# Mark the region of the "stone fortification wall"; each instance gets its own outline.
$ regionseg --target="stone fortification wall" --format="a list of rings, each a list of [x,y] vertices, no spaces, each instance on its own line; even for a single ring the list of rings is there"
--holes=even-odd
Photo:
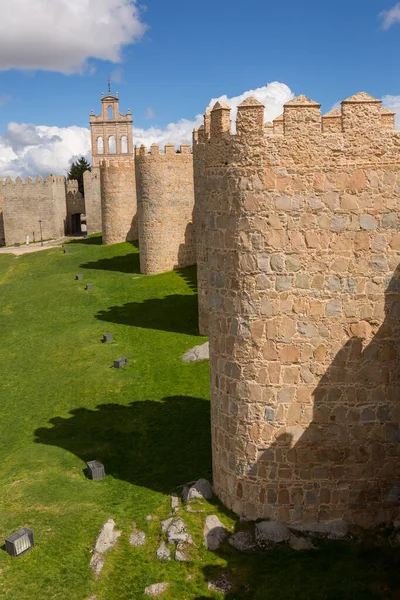
[[[147,274],[161,273],[196,263],[195,240],[193,222],[194,196],[193,181],[193,159],[189,145],[182,145],[178,153],[172,144],[165,145],[165,154],[160,153],[159,147],[153,143],[149,154],[145,146],[136,150],[136,169],[138,196],[140,257],[141,272]]]
[[[194,220],[196,237],[196,255],[197,271],[198,293],[198,308],[199,330],[200,335],[208,335],[208,317],[209,311],[208,307],[207,288],[208,269],[207,262],[206,234],[205,189],[204,185],[205,177],[205,148],[210,136],[210,109],[207,109],[204,118],[204,124],[194,130],[193,137],[194,194],[195,200]]]
[[[207,290],[209,313],[214,486],[219,497],[231,509],[248,518],[269,518],[291,523],[315,523],[341,518],[367,526],[389,521],[399,515],[400,479],[400,405],[398,395],[400,380],[399,349],[400,333],[400,241],[399,218],[400,186],[400,132],[394,130],[394,115],[381,110],[381,102],[362,92],[342,102],[342,110],[321,118],[320,105],[301,95],[285,105],[283,117],[273,126],[263,124],[264,106],[249,97],[238,109],[236,136],[230,135],[229,108],[217,105],[211,113],[210,138],[204,146],[206,244],[208,268]]]
[[[91,171],[85,171],[83,176],[84,184],[84,197],[87,231],[90,234],[96,233],[102,231],[102,220],[101,195],[100,168],[92,167]]]
[[[67,180],[66,199],[67,212],[66,221],[66,231],[68,234],[73,233],[72,215],[75,214],[85,215],[85,201],[82,195],[79,190],[78,182],[75,180]]]
[[[134,156],[125,156],[111,161],[105,160],[100,163],[101,194],[103,231],[103,243],[105,245],[138,239],[137,205]]]
[[[5,233],[4,228],[3,209],[2,200],[0,196],[0,245],[4,245],[5,243]]]
[[[18,177],[14,183],[8,176],[5,181],[0,179],[0,204],[3,208],[2,213],[4,226],[4,240],[7,245],[24,242],[28,234],[32,240],[35,236],[36,240],[40,239],[40,231],[39,220],[42,220],[42,230],[44,239],[56,238],[64,235],[66,215],[66,182],[63,176],[48,176],[44,181],[39,175],[34,183],[28,176],[25,183]]]

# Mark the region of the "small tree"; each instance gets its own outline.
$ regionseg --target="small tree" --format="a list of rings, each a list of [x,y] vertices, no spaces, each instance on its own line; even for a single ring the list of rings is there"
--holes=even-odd
[[[82,155],[77,161],[72,163],[69,171],[67,177],[70,180],[78,180],[78,187],[81,194],[84,195],[83,175],[86,170],[91,171],[91,166]]]

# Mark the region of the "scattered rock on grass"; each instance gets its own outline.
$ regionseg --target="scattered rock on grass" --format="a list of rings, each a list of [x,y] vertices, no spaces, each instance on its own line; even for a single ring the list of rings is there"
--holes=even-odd
[[[216,515],[209,515],[206,519],[203,532],[205,546],[210,550],[213,551],[217,550],[220,546],[222,542],[228,534],[227,530]]]
[[[302,550],[315,549],[315,547],[309,539],[302,537],[295,536],[294,534],[290,534],[290,539],[289,544],[292,549],[298,551]]]
[[[240,551],[253,551],[256,549],[256,545],[253,534],[249,531],[239,531],[230,537],[228,541],[230,545]]]
[[[168,528],[172,522],[173,521],[173,517],[171,517],[162,521],[161,522],[161,529],[163,533],[167,531]]]
[[[178,510],[179,506],[179,499],[177,495],[176,494],[172,494],[171,499],[171,508],[173,512],[176,512]]]
[[[185,549],[186,551],[186,547],[185,542],[181,541],[177,543],[176,547],[175,556],[175,560],[179,562],[187,562],[188,560],[187,553],[186,555]]]
[[[171,553],[165,542],[162,542],[158,549],[157,550],[156,555],[159,560],[171,560]]]
[[[103,526],[95,542],[94,551],[100,553],[105,553],[110,549],[114,547],[118,539],[122,532],[120,531],[114,531],[115,523],[113,519],[109,519]]]
[[[120,531],[114,531],[115,523],[112,519],[109,519],[103,526],[97,538],[95,543],[92,557],[90,562],[90,566],[92,569],[96,578],[98,579],[104,566],[105,560],[103,554],[115,546],[118,539],[122,532]]]
[[[187,501],[195,499],[205,499],[210,500],[213,496],[213,492],[212,487],[209,481],[205,479],[200,479],[192,485],[188,491],[187,497]]]
[[[181,535],[185,533],[187,528],[184,522],[181,518],[178,518],[173,520],[171,524],[168,527],[167,532],[166,530],[167,540],[170,542],[178,541],[182,541]]]
[[[148,521],[152,521],[153,517],[150,515],[148,515],[145,517],[146,521],[150,522]]]
[[[182,359],[183,362],[198,362],[204,360],[209,360],[209,342],[204,343],[206,344],[198,345],[186,352]]]
[[[217,592],[222,593],[229,593],[232,589],[233,585],[231,581],[227,572],[221,572],[219,576],[214,580],[208,581],[208,590]]]
[[[135,531],[130,537],[130,544],[135,547],[139,547],[144,545],[146,541],[146,536],[144,532],[142,531]]]
[[[280,543],[285,542],[290,540],[290,533],[288,528],[284,524],[273,521],[264,521],[256,524],[255,530],[256,540],[259,546],[264,547],[269,547]]]
[[[156,597],[161,595],[166,591],[169,586],[169,583],[163,582],[164,583],[159,583],[148,586],[145,588],[144,593],[149,596]]]
[[[100,576],[105,563],[105,559],[103,555],[97,552],[94,552],[91,559],[90,563],[90,567],[91,567],[94,573],[96,579],[99,579]]]

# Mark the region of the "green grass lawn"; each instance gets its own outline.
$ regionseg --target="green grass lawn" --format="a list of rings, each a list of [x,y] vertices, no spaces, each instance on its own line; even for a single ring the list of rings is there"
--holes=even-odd
[[[206,579],[222,568],[228,568],[237,586],[227,597],[273,600],[359,600],[400,598],[397,553],[386,546],[360,545],[343,542],[319,543],[319,550],[296,553],[287,548],[265,553],[242,555],[226,546],[216,555],[202,548],[201,532],[205,514],[183,514],[198,546],[193,563],[160,563],[153,557],[158,544],[159,520],[169,515],[169,494],[188,481],[211,476],[208,363],[183,364],[181,354],[205,339],[198,336],[194,267],[152,277],[140,276],[138,249],[131,243],[102,247],[99,237],[70,242],[68,255],[57,249],[18,256],[0,255],[0,492],[0,541],[25,524],[35,531],[36,547],[16,560],[0,551],[0,598],[19,600],[85,600],[95,593],[99,600],[144,599],[144,586],[166,580],[172,584],[163,598],[189,600],[222,597],[207,590]],[[101,579],[96,582],[89,567],[92,545],[103,523],[112,517],[123,532],[115,549],[109,552]],[[84,473],[86,460],[98,459],[105,464],[108,477],[99,483],[87,480]],[[128,544],[133,522],[147,533],[147,546],[137,549]],[[231,531],[237,526],[232,515],[217,504],[204,507],[207,512],[217,514]],[[113,359],[127,356],[129,365],[119,371],[112,368]],[[101,344],[102,334],[113,333],[115,340],[113,344]],[[85,283],[94,283],[93,291],[84,291]],[[83,281],[74,281],[77,273],[84,275]],[[151,513],[155,518],[150,523],[144,518]]]

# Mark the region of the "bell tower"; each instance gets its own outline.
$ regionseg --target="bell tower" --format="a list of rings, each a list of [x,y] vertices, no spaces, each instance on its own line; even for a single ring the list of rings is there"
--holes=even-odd
[[[90,120],[92,155],[92,166],[96,168],[100,166],[101,161],[104,159],[111,161],[115,158],[120,159],[121,157],[126,158],[134,155],[132,128],[132,114],[128,108],[126,115],[122,115],[119,110],[119,97],[117,92],[114,97],[111,91],[110,81],[108,82],[108,95],[101,94],[102,110],[100,115],[96,116],[92,110]]]

